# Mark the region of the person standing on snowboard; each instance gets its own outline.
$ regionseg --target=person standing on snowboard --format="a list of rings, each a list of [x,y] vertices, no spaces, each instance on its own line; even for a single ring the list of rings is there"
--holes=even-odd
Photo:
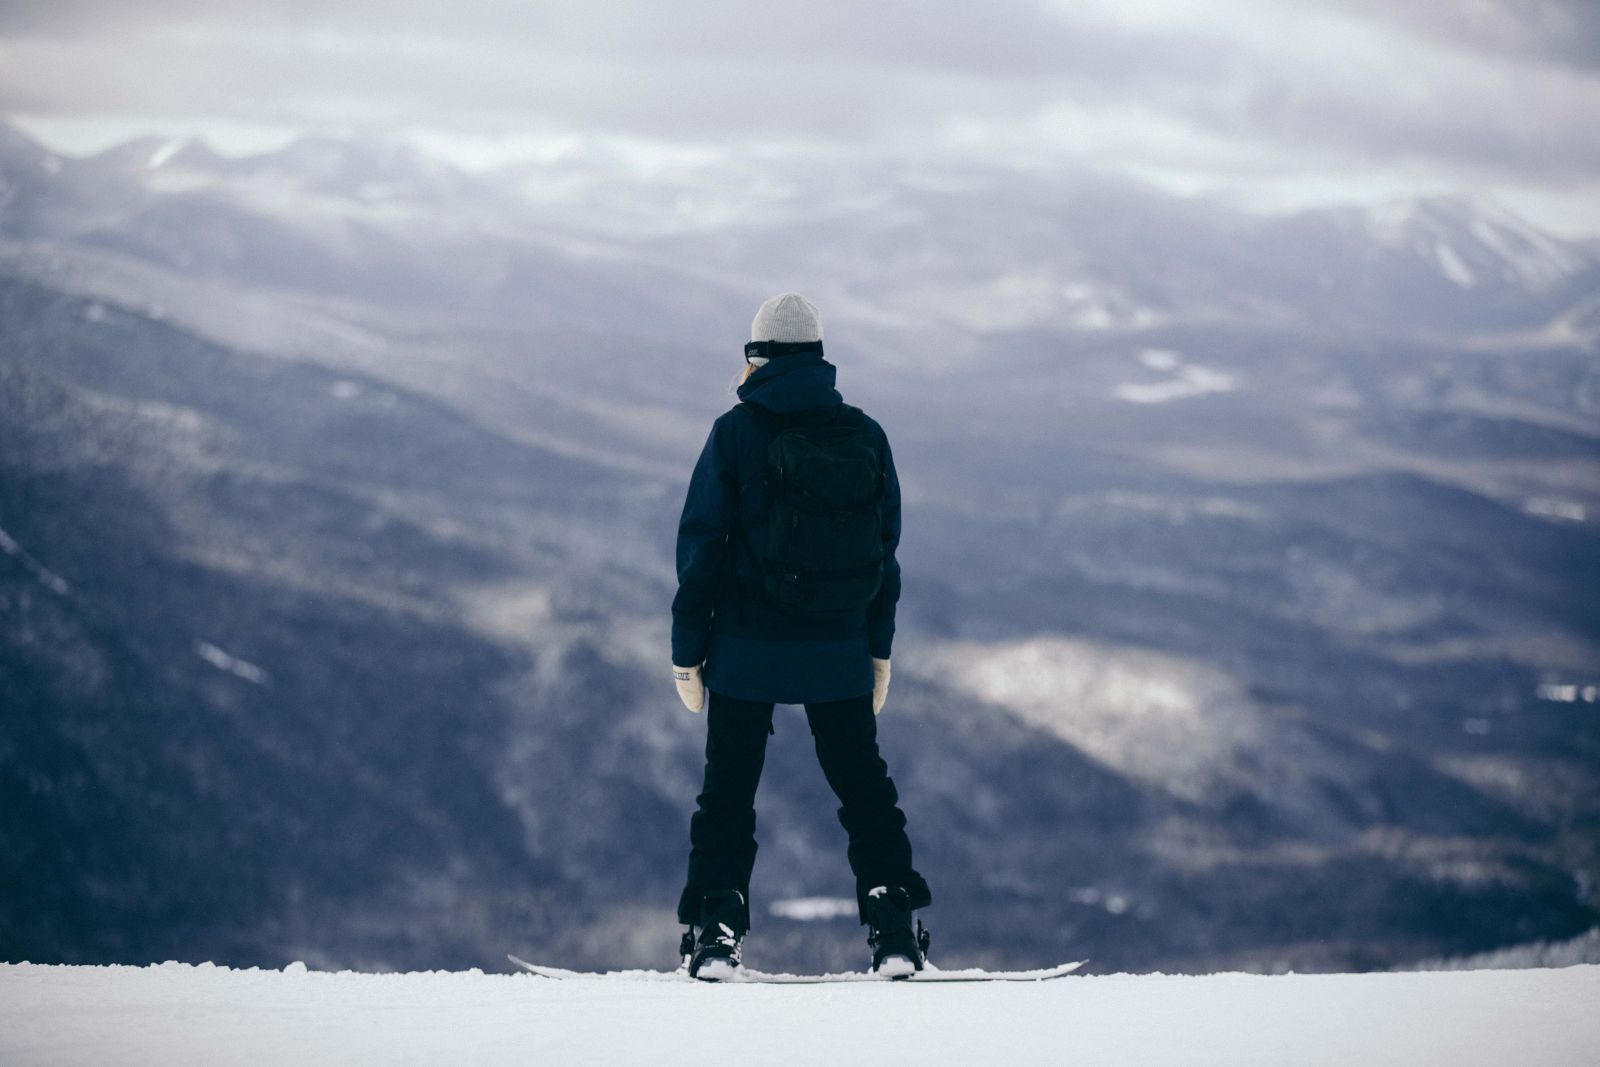
[[[716,981],[734,974],[749,925],[749,883],[756,852],[754,801],[776,703],[803,704],[825,777],[839,799],[861,922],[868,926],[873,970],[890,977],[911,974],[925,963],[925,943],[913,929],[912,912],[932,903],[928,884],[915,869],[897,792],[877,747],[875,718],[887,696],[900,571],[895,555],[901,528],[900,491],[887,438],[876,421],[845,403],[835,387],[836,368],[823,358],[821,321],[816,307],[795,292],[766,300],[753,320],[738,405],[717,418],[692,475],[678,530],[676,553],[679,586],[672,605],[672,663],[678,694],[691,713],[709,704],[704,785],[691,820],[687,882],[677,908],[692,976]]]

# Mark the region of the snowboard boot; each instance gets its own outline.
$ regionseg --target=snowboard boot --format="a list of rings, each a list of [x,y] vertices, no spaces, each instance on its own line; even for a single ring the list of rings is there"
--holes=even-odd
[[[930,937],[919,921],[913,930],[912,912],[907,891],[901,887],[878,886],[869,891],[867,905],[869,932],[868,941],[873,953],[872,966],[873,973],[892,978],[904,978],[923,969]]]
[[[682,952],[688,959],[688,972],[690,976],[703,981],[721,981],[733,977],[740,965],[742,941],[748,929],[747,899],[737,890],[708,892],[702,899],[697,934],[695,926],[691,926],[684,935],[681,946]]]

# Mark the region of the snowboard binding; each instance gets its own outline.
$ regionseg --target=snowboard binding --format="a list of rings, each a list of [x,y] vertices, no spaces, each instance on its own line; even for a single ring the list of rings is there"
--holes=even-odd
[[[882,976],[897,979],[906,978],[922,970],[927,960],[932,935],[918,919],[913,927],[909,895],[903,887],[875,887],[868,895],[869,946],[872,950],[872,971]]]
[[[684,959],[684,966],[691,977],[704,981],[721,981],[733,978],[741,966],[742,941],[748,929],[747,907],[744,895],[736,890],[707,893],[702,899],[698,934],[695,925],[689,925],[680,941],[680,954]]]

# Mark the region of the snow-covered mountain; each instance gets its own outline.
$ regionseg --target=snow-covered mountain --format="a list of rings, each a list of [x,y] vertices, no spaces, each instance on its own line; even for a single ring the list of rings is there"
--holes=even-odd
[[[87,159],[59,158],[6,127],[0,165],[0,690],[11,730],[4,742],[0,958],[94,962],[174,958],[358,968],[492,965],[513,945],[573,965],[657,964],[676,944],[672,918],[701,736],[661,683],[674,525],[688,468],[726,394],[752,308],[771,291],[798,286],[820,301],[844,391],[889,428],[907,491],[906,595],[885,741],[938,902],[928,918],[946,960],[1028,965],[1087,955],[1102,969],[1367,968],[1569,938],[1595,925],[1600,726],[1587,695],[1600,680],[1600,403],[1594,247],[1556,241],[1490,207],[1452,200],[1265,218],[1091,174],[1017,175],[975,164],[955,174],[867,159],[854,166],[586,153],[469,175],[399,145],[316,140],[237,160],[192,143],[139,142]],[[860,962],[861,934],[831,905],[848,887],[833,806],[794,717],[780,717],[763,789],[757,939],[773,966],[844,968]]]
[[[432,310],[518,281],[508,259],[560,250],[592,265],[607,260],[667,266],[672,287],[744,287],[800,273],[833,290],[839,319],[922,342],[943,332],[984,335],[1019,330],[1136,332],[1161,324],[1225,321],[1407,336],[1535,330],[1600,290],[1600,258],[1585,244],[1557,241],[1492,205],[1445,197],[1257,219],[1208,201],[1179,199],[1121,179],[1084,172],[1043,177],[978,166],[942,179],[891,160],[807,162],[689,157],[665,162],[585,149],[471,175],[396,141],[303,138],[273,152],[229,159],[196,140],[140,139],[83,160],[53,156],[12,129],[7,132],[5,171],[23,191],[47,173],[96,204],[55,212],[24,202],[5,215],[9,227],[87,243],[103,243],[172,265],[341,293]],[[416,278],[404,286],[393,277],[397,257]]]

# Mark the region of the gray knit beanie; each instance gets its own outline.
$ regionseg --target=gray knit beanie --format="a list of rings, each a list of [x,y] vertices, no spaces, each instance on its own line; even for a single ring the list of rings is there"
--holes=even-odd
[[[752,321],[750,341],[805,342],[822,340],[822,326],[817,308],[800,294],[790,292],[775,296],[763,303]]]

